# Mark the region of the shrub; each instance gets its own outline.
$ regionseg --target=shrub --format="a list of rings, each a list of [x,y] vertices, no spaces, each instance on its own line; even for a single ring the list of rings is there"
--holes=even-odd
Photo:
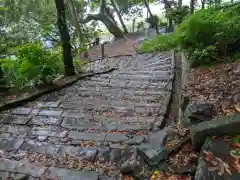
[[[176,47],[177,47],[177,38],[176,34],[169,34],[167,35],[159,35],[157,36],[153,39],[143,41],[139,48],[139,52],[144,53],[158,51],[164,51],[172,49]]]
[[[14,49],[14,53],[17,58],[16,60],[8,59],[2,59],[1,64],[4,74],[4,75],[11,87],[15,87],[23,89],[24,88],[28,88],[50,83],[55,79],[60,72],[62,65],[61,54],[58,52],[56,52],[42,48],[39,44],[25,44]]]
[[[202,65],[214,63],[219,59],[232,56],[236,53],[240,51],[240,5],[236,5],[234,6],[219,8],[212,7],[208,9],[204,9],[199,11],[185,19],[177,28],[173,34],[165,36],[161,35],[151,40],[144,41],[140,47],[140,52],[148,52],[164,50],[168,50],[172,48],[179,48],[187,53],[188,57],[192,60],[194,65]]]
[[[240,50],[239,48],[240,40],[239,34],[240,32],[240,5],[235,6],[218,10],[212,8],[201,10],[197,12],[184,21],[177,29],[178,37],[179,44],[181,49],[185,50],[190,58],[200,61],[204,61],[207,56],[203,56],[198,52],[202,52],[202,53],[211,51],[208,56],[214,63],[216,60],[216,58],[230,56]]]

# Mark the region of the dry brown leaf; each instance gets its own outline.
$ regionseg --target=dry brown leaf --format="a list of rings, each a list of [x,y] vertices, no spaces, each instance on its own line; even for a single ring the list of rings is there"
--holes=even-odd
[[[232,146],[238,148],[240,148],[240,143],[233,143]]]
[[[235,159],[234,158],[233,167],[238,171],[236,172],[240,173],[240,164],[239,160],[240,162],[239,158]]]
[[[236,103],[238,104],[235,104],[235,108],[239,113],[240,111],[240,103]]]
[[[210,157],[208,156],[212,157],[213,156],[212,152],[209,152],[204,150],[203,152],[206,156]]]
[[[230,166],[220,158],[216,157],[216,159],[219,163],[221,170],[222,172],[222,169],[224,173],[224,170],[227,171],[231,176],[232,174],[230,170]]]

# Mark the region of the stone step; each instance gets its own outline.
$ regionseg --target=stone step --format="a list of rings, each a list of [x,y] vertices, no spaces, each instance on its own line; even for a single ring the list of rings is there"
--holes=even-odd
[[[128,88],[137,89],[170,89],[168,88],[171,83],[169,82],[170,83],[165,82],[157,83],[140,84],[139,86],[139,83],[133,82],[126,84],[126,82],[121,81],[113,83],[110,83],[106,81],[105,82],[93,81],[87,81],[86,84],[91,87],[92,86],[108,87],[111,88],[123,88],[130,89]]]
[[[107,103],[102,104],[103,100],[93,100],[92,102],[88,102],[88,104],[83,103],[85,102],[80,102],[76,104],[74,104],[71,102],[69,102],[63,103],[61,107],[64,109],[72,109],[89,111],[104,112],[108,112],[108,111],[116,113],[121,113],[131,116],[135,113],[138,114],[150,114],[148,113],[155,114],[165,114],[166,109],[165,105],[166,106],[165,102],[159,103],[146,103],[142,102],[138,103],[131,102],[133,103],[127,102],[118,102],[118,101],[111,103],[105,104]]]
[[[134,74],[139,75],[159,75],[166,74],[164,75],[171,73],[169,70],[171,69],[171,66],[161,66],[167,70],[152,71],[140,70],[134,70],[123,72],[116,73],[117,76],[118,74],[122,75],[126,75],[124,74],[129,75],[127,74],[132,75],[130,74],[136,75]],[[101,75],[102,76],[107,76],[107,74],[103,75],[105,74]],[[116,74],[111,74],[111,75],[115,75]]]
[[[84,91],[86,92],[82,92],[76,95],[82,99],[83,100],[89,98],[100,99],[102,98],[113,101],[124,101],[126,102],[131,101],[129,102],[134,101],[138,102],[142,101],[147,102],[145,101],[157,102],[161,101],[167,94],[167,93],[171,93],[168,91],[159,95],[157,92],[158,95],[134,95],[134,93],[128,94],[123,93],[125,92],[110,92],[106,94],[104,94],[101,92],[90,92]],[[76,98],[75,96],[73,100],[76,100]]]
[[[112,112],[110,117],[105,111],[104,113],[100,113],[95,115],[91,115],[85,112],[79,111],[66,110],[63,114],[62,116],[67,119],[70,118],[76,120],[76,123],[78,123],[78,121],[77,120],[82,119],[80,120],[85,120],[97,122],[101,122],[102,127],[104,127],[105,123],[109,123],[111,127],[115,127],[116,124],[123,123],[133,123],[146,124],[150,124],[155,122],[155,116],[135,116],[137,115],[131,116],[124,116],[114,115]],[[90,124],[86,125],[89,126],[89,125]],[[108,128],[110,128],[109,126]]]
[[[107,94],[112,93],[115,95],[121,93],[127,94],[135,96],[146,96],[157,95],[161,95],[166,92],[165,91],[156,89],[157,90],[144,90],[128,89],[123,89],[115,87],[116,88],[102,87],[101,88],[92,86],[90,87],[79,87],[78,89],[79,94],[84,93],[102,93],[103,95]]]
[[[25,179],[27,179],[31,177],[38,178],[46,178],[64,180],[64,179],[73,180],[79,179],[86,180],[98,180],[98,178],[99,174],[93,171],[84,171],[72,169],[62,168],[56,167],[50,166],[52,167],[48,167],[35,163],[31,163],[27,160],[23,160],[19,161],[1,158],[0,161],[0,166],[1,176],[7,179],[11,177],[12,176]],[[17,176],[13,173],[18,173],[18,176]],[[8,172],[9,173],[4,173],[4,172]]]
[[[164,58],[160,59],[155,59],[157,60],[153,62],[149,62],[146,66],[150,67],[151,66],[155,66],[161,64],[167,63],[167,64],[172,62],[172,61],[171,57],[167,57],[167,58],[162,59]]]
[[[152,92],[159,91],[171,91],[172,89],[172,81],[170,81],[162,85],[159,85],[157,82],[157,86],[151,85],[149,85],[139,86],[135,84],[136,85],[131,85],[131,84],[127,86],[121,85],[106,85],[102,83],[101,85],[97,85],[93,83],[89,84],[80,84],[83,85],[78,88],[80,89],[96,89],[98,91],[102,91],[99,89],[104,89],[104,91],[115,91],[116,89],[120,90],[124,90],[139,91],[137,90],[144,91]]]
[[[153,67],[157,66],[161,66],[166,65],[164,66],[168,65],[171,65],[172,61],[171,58],[167,58],[163,60],[156,60],[156,61],[145,65],[145,68]]]
[[[93,77],[92,76],[91,81],[95,81],[107,83],[118,83],[120,81],[121,84],[123,80],[126,82],[132,81],[133,82],[141,84],[147,84],[152,82],[156,82],[165,81],[171,79],[173,79],[173,75],[169,75],[155,76],[156,75],[150,76],[145,76],[137,75],[139,76],[130,75],[127,75],[123,76],[113,76],[110,78]]]

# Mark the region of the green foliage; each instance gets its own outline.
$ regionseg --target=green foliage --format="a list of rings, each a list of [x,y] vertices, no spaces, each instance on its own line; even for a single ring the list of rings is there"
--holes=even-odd
[[[173,20],[176,24],[180,24],[189,13],[189,8],[188,6],[184,6],[180,9],[175,7],[176,8],[170,8],[166,9],[166,18],[172,18]]]
[[[14,88],[21,88],[21,89],[34,87],[50,83],[55,79],[60,72],[61,66],[62,66],[61,53],[48,50],[43,48],[38,44],[24,44],[26,45],[19,46],[14,49],[14,53],[17,58],[16,60],[8,59],[1,59],[1,65],[6,79],[10,86]]]
[[[137,23],[137,28],[139,31],[142,27],[143,29],[144,23],[144,21],[141,21]]]
[[[232,7],[221,8],[221,9],[213,7],[206,9],[201,10],[192,15],[183,21],[176,30],[174,34],[163,36],[158,36],[154,39],[145,41],[140,47],[140,52],[149,52],[163,50],[168,50],[171,48],[180,48],[183,52],[184,50],[190,59],[191,59],[194,66],[204,65],[208,65],[217,62],[220,58],[226,59],[226,57],[231,57],[235,54],[240,51],[240,5],[230,6]]]
[[[164,51],[172,49],[176,47],[177,47],[177,36],[174,34],[171,34],[167,35],[159,35],[154,38],[155,39],[146,40],[140,45],[139,50],[142,54],[143,53],[158,51]]]
[[[83,71],[83,66],[87,64],[89,61],[90,60],[82,59],[78,60],[80,59],[74,59],[73,62],[75,70],[75,71],[77,74],[81,74]]]
[[[217,58],[223,57],[230,56],[239,51],[240,39],[239,35],[240,31],[240,5],[235,6],[218,10],[214,8],[205,9],[197,12],[184,21],[177,29],[177,33],[179,34],[179,44],[181,49],[185,50],[190,58],[196,61],[204,62],[206,58],[206,55],[200,55],[205,53],[209,53],[208,58],[213,62],[215,62]]]

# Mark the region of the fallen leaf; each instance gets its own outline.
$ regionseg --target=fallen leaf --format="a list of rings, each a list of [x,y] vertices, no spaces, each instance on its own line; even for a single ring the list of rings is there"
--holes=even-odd
[[[238,148],[240,148],[240,143],[232,143],[232,146]]]
[[[213,156],[212,152],[209,152],[204,150],[203,153],[207,156]]]
[[[239,163],[240,159],[238,157],[236,160],[235,158],[233,162],[233,166],[238,172],[239,174],[240,172],[240,161]]]
[[[221,174],[223,170],[223,174],[224,172],[224,170],[228,172],[228,174],[232,175],[231,171],[230,170],[230,166],[220,158],[216,157],[216,160],[220,162],[219,163],[221,170]]]
[[[216,139],[216,136],[212,136],[212,139]]]
[[[240,103],[236,103],[238,104],[235,104],[235,108],[239,113],[240,111]]]

